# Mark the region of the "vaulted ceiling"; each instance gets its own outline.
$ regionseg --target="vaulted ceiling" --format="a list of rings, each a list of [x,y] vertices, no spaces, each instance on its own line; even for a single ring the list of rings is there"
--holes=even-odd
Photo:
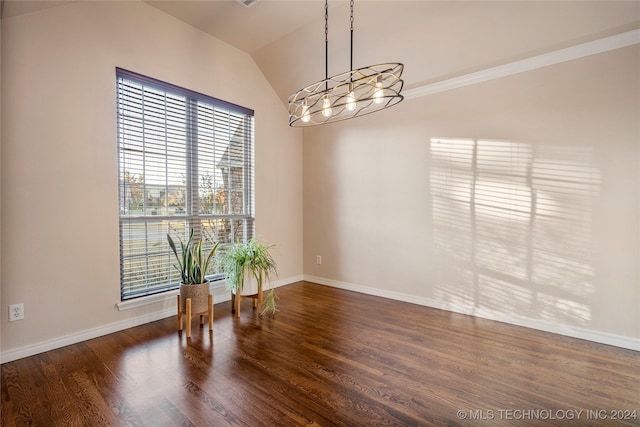
[[[623,32],[640,28],[640,1],[521,1],[517,2],[485,1],[355,0],[353,67],[389,62],[405,63],[405,88],[413,88]],[[292,92],[324,78],[325,71],[324,16],[324,0],[260,0],[251,7],[246,7],[233,0],[198,1],[186,0],[146,0],[148,4],[250,54],[284,103]],[[349,70],[349,1],[331,0],[329,7],[329,76]],[[70,3],[66,1],[35,1],[5,0],[3,6],[3,18]]]

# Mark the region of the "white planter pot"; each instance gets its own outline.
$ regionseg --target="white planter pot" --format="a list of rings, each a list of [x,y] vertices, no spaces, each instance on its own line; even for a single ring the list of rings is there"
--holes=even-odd
[[[241,293],[239,294],[243,296],[254,295],[258,293],[258,284],[254,276],[250,273],[245,275],[243,287]],[[264,282],[263,284],[263,291],[264,289]],[[237,292],[232,292],[235,294]]]

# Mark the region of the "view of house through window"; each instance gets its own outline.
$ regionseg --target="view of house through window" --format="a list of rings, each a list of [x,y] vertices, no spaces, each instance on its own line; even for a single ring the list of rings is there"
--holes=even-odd
[[[123,300],[177,288],[181,278],[174,266],[176,262],[167,241],[167,233],[186,242],[192,228],[196,238],[205,241],[205,248],[210,249],[216,241],[222,245],[249,240],[254,234],[253,169],[253,111],[248,109],[117,68],[117,96],[121,282],[121,296]],[[212,280],[223,276],[219,264],[214,262],[207,273]]]

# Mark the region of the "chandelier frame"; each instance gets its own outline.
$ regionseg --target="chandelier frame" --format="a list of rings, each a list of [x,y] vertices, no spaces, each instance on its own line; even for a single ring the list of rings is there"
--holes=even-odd
[[[404,83],[401,77],[405,66],[401,63],[386,63],[353,69],[353,12],[354,0],[350,1],[351,20],[350,71],[328,77],[328,0],[325,0],[325,79],[318,81],[299,90],[288,98],[289,125],[293,127],[311,126],[346,120],[379,111],[397,104],[405,98],[400,94]]]

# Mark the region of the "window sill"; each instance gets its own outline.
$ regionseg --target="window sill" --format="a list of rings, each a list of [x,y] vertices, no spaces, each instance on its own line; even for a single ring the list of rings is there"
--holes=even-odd
[[[123,311],[159,303],[163,303],[167,301],[175,301],[175,297],[179,294],[179,290],[173,290],[161,293],[137,298],[120,302],[115,304],[119,311]],[[226,280],[217,280],[210,285],[210,291],[212,294],[217,290],[226,288]]]

